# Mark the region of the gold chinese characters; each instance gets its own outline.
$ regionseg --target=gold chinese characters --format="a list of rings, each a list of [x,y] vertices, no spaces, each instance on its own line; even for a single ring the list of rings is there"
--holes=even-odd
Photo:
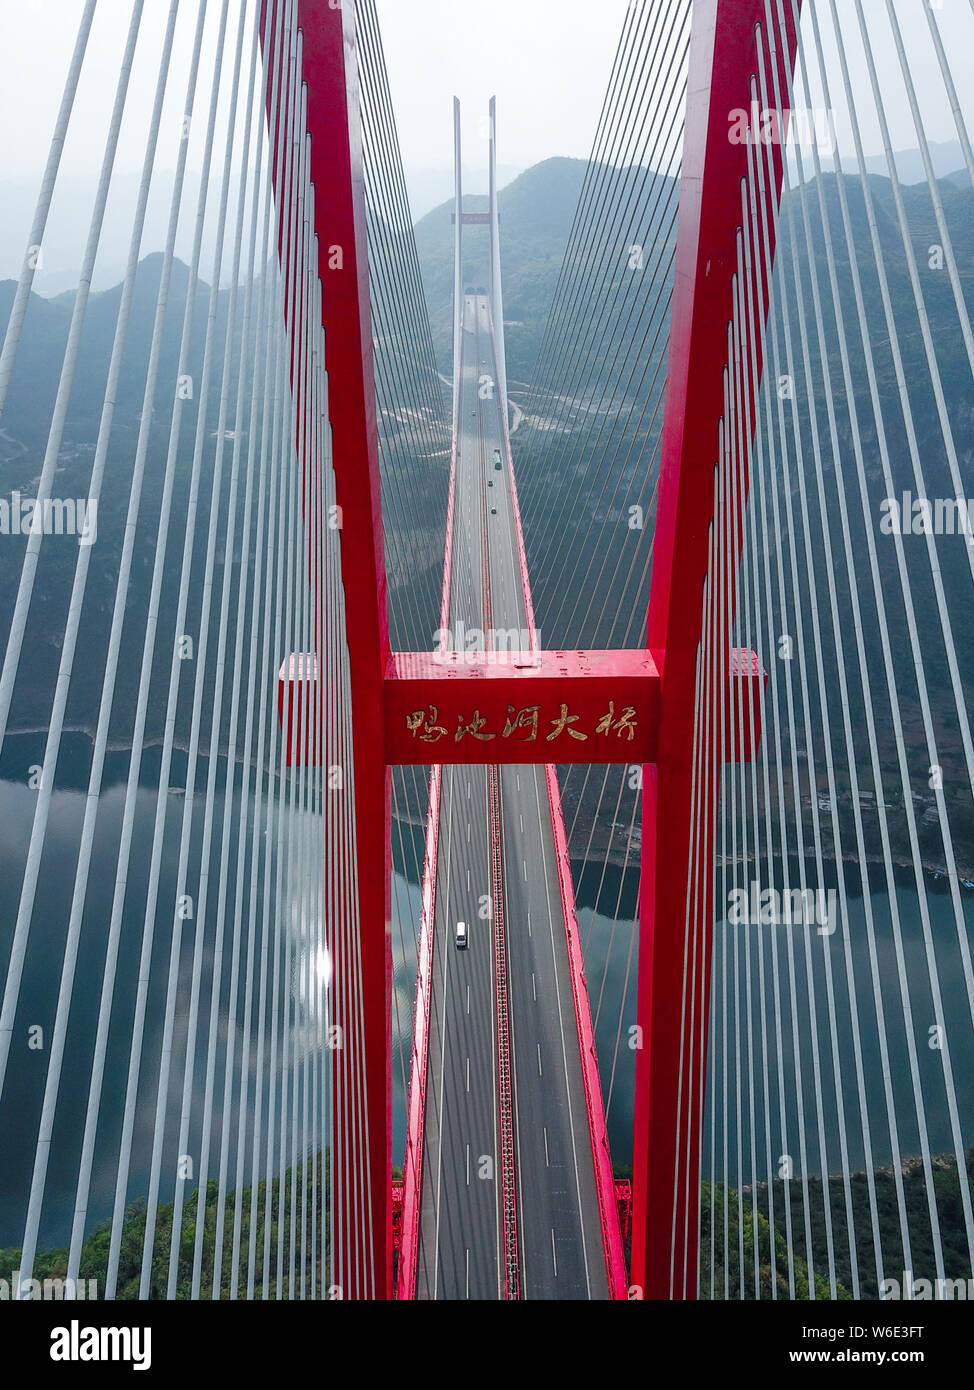
[[[536,742],[539,737],[539,726],[546,725],[551,729],[544,736],[546,742],[554,742],[564,735],[575,741],[587,741],[590,735],[578,726],[582,716],[571,713],[567,704],[561,703],[558,716],[543,715],[541,706],[535,705],[518,710],[512,705],[508,705],[505,725],[501,733],[487,729],[487,718],[476,708],[469,720],[462,714],[457,715],[457,727],[452,738],[458,744],[468,737],[485,743],[499,737],[517,742]],[[614,699],[595,725],[591,736],[609,736],[614,733],[620,739],[634,740],[637,726],[634,706],[626,705],[618,715]],[[430,704],[426,710],[419,710],[406,716],[406,729],[416,738],[428,743],[435,743],[450,737],[449,730],[438,722],[439,714],[436,706]]]

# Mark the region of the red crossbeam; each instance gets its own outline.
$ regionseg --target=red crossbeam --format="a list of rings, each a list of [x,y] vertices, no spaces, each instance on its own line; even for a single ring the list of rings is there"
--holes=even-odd
[[[550,652],[392,653],[387,660],[384,687],[385,764],[389,765],[455,765],[644,764],[656,762],[661,683],[655,659],[644,650]],[[760,694],[767,680],[754,651],[731,650],[727,700],[734,734],[731,749],[736,761],[750,761],[753,755],[750,734],[752,708],[756,745],[760,738]],[[298,653],[287,658],[279,671],[279,712],[296,707],[298,718],[287,723],[288,765],[299,765],[306,758],[301,744],[305,707],[318,683],[318,665],[314,655]],[[744,746],[737,747],[738,705],[743,709]]]
[[[522,652],[510,653],[396,653],[388,660],[385,687],[385,723],[386,759],[391,765],[448,764],[642,763],[654,759],[659,674],[647,652]]]

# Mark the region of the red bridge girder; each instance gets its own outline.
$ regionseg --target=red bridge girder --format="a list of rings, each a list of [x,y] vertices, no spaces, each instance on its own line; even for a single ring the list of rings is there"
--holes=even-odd
[[[388,657],[384,687],[385,760],[388,766],[460,765],[649,764],[656,762],[661,681],[654,657],[642,650],[613,651],[430,653],[393,653]],[[313,653],[293,653],[279,671],[278,713],[297,708],[293,745],[290,719],[283,731],[288,743],[288,765],[299,765],[307,759],[301,743],[306,703],[318,687],[318,664]],[[760,691],[767,679],[754,652],[735,649],[730,652],[727,701],[737,727],[737,707],[742,708],[745,744],[732,747],[737,761],[751,760],[750,726],[752,709],[757,743],[760,737]]]

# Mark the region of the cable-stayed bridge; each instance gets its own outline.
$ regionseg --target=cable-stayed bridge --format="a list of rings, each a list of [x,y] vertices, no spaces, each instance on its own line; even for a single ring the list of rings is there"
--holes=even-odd
[[[0,1025],[1,1233],[21,1297],[51,1272],[112,1298],[551,1299],[911,1298],[974,1277],[971,901],[974,888],[971,595],[972,155],[961,56],[974,37],[974,9],[878,0],[640,0],[628,7],[530,383],[508,377],[517,328],[504,262],[510,200],[497,186],[498,111],[490,104],[486,210],[463,198],[459,103],[455,105],[451,392],[427,307],[374,0],[130,5],[103,111],[104,155],[88,223],[77,217],[78,289],[66,299],[42,299],[43,254],[86,72],[111,37],[95,0],[85,0],[64,85],[51,100],[52,138],[20,277],[3,291],[0,728],[5,816]],[[144,161],[127,219],[128,259],[116,290],[92,293],[123,134],[141,117]],[[162,184],[169,200],[165,246],[145,245],[147,206]],[[898,142],[906,121],[922,174],[907,181]],[[934,166],[944,128],[959,150],[949,178]]]

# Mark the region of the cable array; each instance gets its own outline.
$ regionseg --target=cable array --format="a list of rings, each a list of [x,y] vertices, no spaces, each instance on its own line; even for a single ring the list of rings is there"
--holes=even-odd
[[[374,0],[361,0],[357,7],[358,69],[369,238],[369,260],[384,529],[391,640],[394,650],[436,650],[441,617],[442,561],[450,462],[450,439],[403,173],[395,120]],[[413,1003],[419,927],[419,903],[407,886],[421,884],[424,858],[422,835],[429,795],[429,775],[419,768],[396,768],[393,773],[394,861],[397,872],[393,895],[395,991],[393,1023],[396,1079],[404,1099],[408,1091],[407,1065],[412,1051]]]
[[[44,762],[36,771],[15,923],[5,943],[0,1033],[0,1122],[25,1136],[8,1174],[5,1224],[20,1221],[23,1281],[63,1246],[69,1279],[96,1279],[99,1297],[353,1297],[375,1292],[363,1262],[347,1272],[331,1254],[369,1239],[359,1192],[369,1176],[361,1047],[335,1036],[329,989],[343,978],[353,1032],[361,1009],[348,668],[324,352],[297,4],[170,4],[161,44],[133,3],[88,238],[35,495],[38,512],[56,514],[55,479],[64,440],[81,429],[71,391],[82,372],[100,382],[102,406],[85,477],[74,477],[99,528],[91,538],[40,525],[22,538],[0,682],[0,738],[15,765],[18,729],[43,718]],[[132,72],[152,68],[154,89],[124,280],[113,298],[89,294]],[[23,418],[19,353],[32,346],[31,266],[27,260],[2,347],[7,421]],[[42,235],[91,23],[91,4],[83,17],[31,236]],[[71,711],[93,740],[83,759],[81,805],[66,837],[57,817],[61,767],[77,758],[67,721]],[[162,179],[171,191],[163,252],[144,244],[149,185]],[[56,676],[31,658],[53,622],[59,629]],[[35,1022],[47,1039],[26,1091],[24,1057]],[[177,227],[194,228],[188,267],[175,258]],[[332,1104],[337,1067],[349,1067],[342,1114]],[[115,308],[109,347],[97,332],[107,300]],[[50,926],[52,884],[66,885],[62,910]],[[190,168],[201,170],[195,201],[186,195]]]
[[[698,1220],[700,1297],[912,1297],[921,1278],[936,1289],[972,1275],[971,1106],[961,1060],[974,1045],[970,926],[974,820],[969,613],[974,561],[966,478],[971,451],[967,405],[974,363],[965,254],[974,176],[968,111],[954,56],[971,43],[971,13],[924,7],[920,32],[899,0],[843,7],[832,0],[766,0],[748,108],[723,114],[747,148],[748,176],[741,193],[733,319],[727,326],[723,421],[715,447],[714,514],[697,671],[681,1033],[683,1059],[699,1057],[699,1085],[682,1092],[682,1143],[702,1131],[702,1195],[689,1200]],[[514,439],[538,625],[546,647],[637,646],[643,641],[656,498],[690,7],[649,3],[629,7],[522,425]],[[591,912],[585,945],[609,1119],[619,1108],[633,995],[640,770],[560,769],[578,897]],[[930,131],[957,133],[957,172],[944,179]],[[751,705],[728,672],[766,672],[766,689]],[[785,23],[800,25],[795,73],[782,77]],[[913,140],[919,173],[894,153]],[[771,193],[782,157],[785,187],[779,208]],[[676,1169],[684,1186],[695,1166],[687,1149]],[[702,1098],[695,1124],[686,1113],[691,1094]]]
[[[686,1046],[709,1014],[698,1291],[709,1298],[907,1297],[971,1276],[974,1254],[969,1162],[970,1106],[960,1061],[974,1045],[969,890],[974,794],[969,731],[970,647],[961,640],[974,572],[967,536],[937,526],[937,514],[967,515],[961,466],[972,368],[968,296],[955,257],[968,190],[934,176],[925,121],[952,110],[963,147],[970,145],[933,12],[926,16],[944,88],[926,82],[922,116],[914,76],[925,55],[906,55],[902,5],[842,7],[810,0],[802,7],[795,72],[779,77],[785,20],[800,24],[793,0],[767,0],[750,96],[767,129],[792,127],[788,143],[747,140],[748,178],[742,191],[734,314],[728,341],[710,573],[698,674],[695,846],[714,850],[715,868],[691,862],[685,997]],[[925,176],[912,186],[902,182],[893,153],[889,113],[901,96],[911,115]],[[768,681],[758,709],[727,695],[727,657],[752,650]],[[900,527],[906,492],[930,505],[930,531]],[[712,892],[714,953],[708,960],[693,909]],[[886,157],[880,179],[863,153],[866,122],[878,129]],[[786,176],[780,210],[766,194],[783,150]],[[737,761],[734,750],[751,741],[757,716],[762,730],[754,761]],[[922,273],[916,246],[928,225],[937,242]]]
[[[335,486],[298,0],[129,5],[74,297],[46,339],[33,291],[97,9],[86,0],[53,125],[51,144],[0,350],[0,419],[16,450],[1,466],[35,520],[4,535],[0,756],[25,810],[0,999],[0,1124],[24,1137],[0,1156],[1,1219],[25,1281],[62,1249],[69,1279],[95,1279],[104,1297],[370,1297],[369,1163],[349,670]],[[765,0],[749,94],[731,320],[712,329],[727,346],[690,749],[692,823],[686,876],[677,1172],[674,1218],[696,1219],[698,1295],[710,1298],[912,1297],[974,1274],[970,1088],[963,1063],[974,1045],[974,744],[970,722],[974,502],[966,498],[974,353],[968,247],[974,162],[958,58],[973,41],[974,8],[925,9],[919,32],[901,0]],[[636,0],[628,9],[515,452],[538,637],[545,648],[641,646],[652,561],[692,9],[689,0]],[[451,454],[374,1],[358,0],[356,42],[389,615],[395,649],[443,647],[441,565]],[[635,877],[641,768],[561,770],[610,1126],[625,1098],[627,1022],[634,1016]],[[396,1079],[406,1094],[428,779],[407,769],[393,778]],[[134,83],[152,82],[124,274],[112,297],[91,292]],[[459,568],[451,606],[483,617],[477,564]],[[49,411],[30,397],[33,361],[55,341]],[[164,245],[146,245],[150,186],[170,194]],[[959,168],[939,178],[930,130],[956,129]],[[923,174],[911,184],[894,150],[907,115]],[[780,63],[790,25],[799,33],[794,73]],[[331,1012],[336,978],[347,1006],[344,1037]],[[174,252],[190,227],[189,263]]]
[[[691,11],[691,4],[641,0],[627,11],[525,409],[526,419],[513,441],[539,640],[544,647],[637,647],[645,643],[666,367],[666,348],[675,243]],[[608,1119],[622,1108],[612,1134],[626,1143],[632,1059],[624,1024],[635,1012],[635,879],[639,863],[640,767],[585,767],[558,769],[582,922],[594,1023],[603,1061],[603,1088]],[[594,929],[596,918],[608,923],[608,939]],[[605,1001],[619,996],[619,1007],[610,1014]]]

